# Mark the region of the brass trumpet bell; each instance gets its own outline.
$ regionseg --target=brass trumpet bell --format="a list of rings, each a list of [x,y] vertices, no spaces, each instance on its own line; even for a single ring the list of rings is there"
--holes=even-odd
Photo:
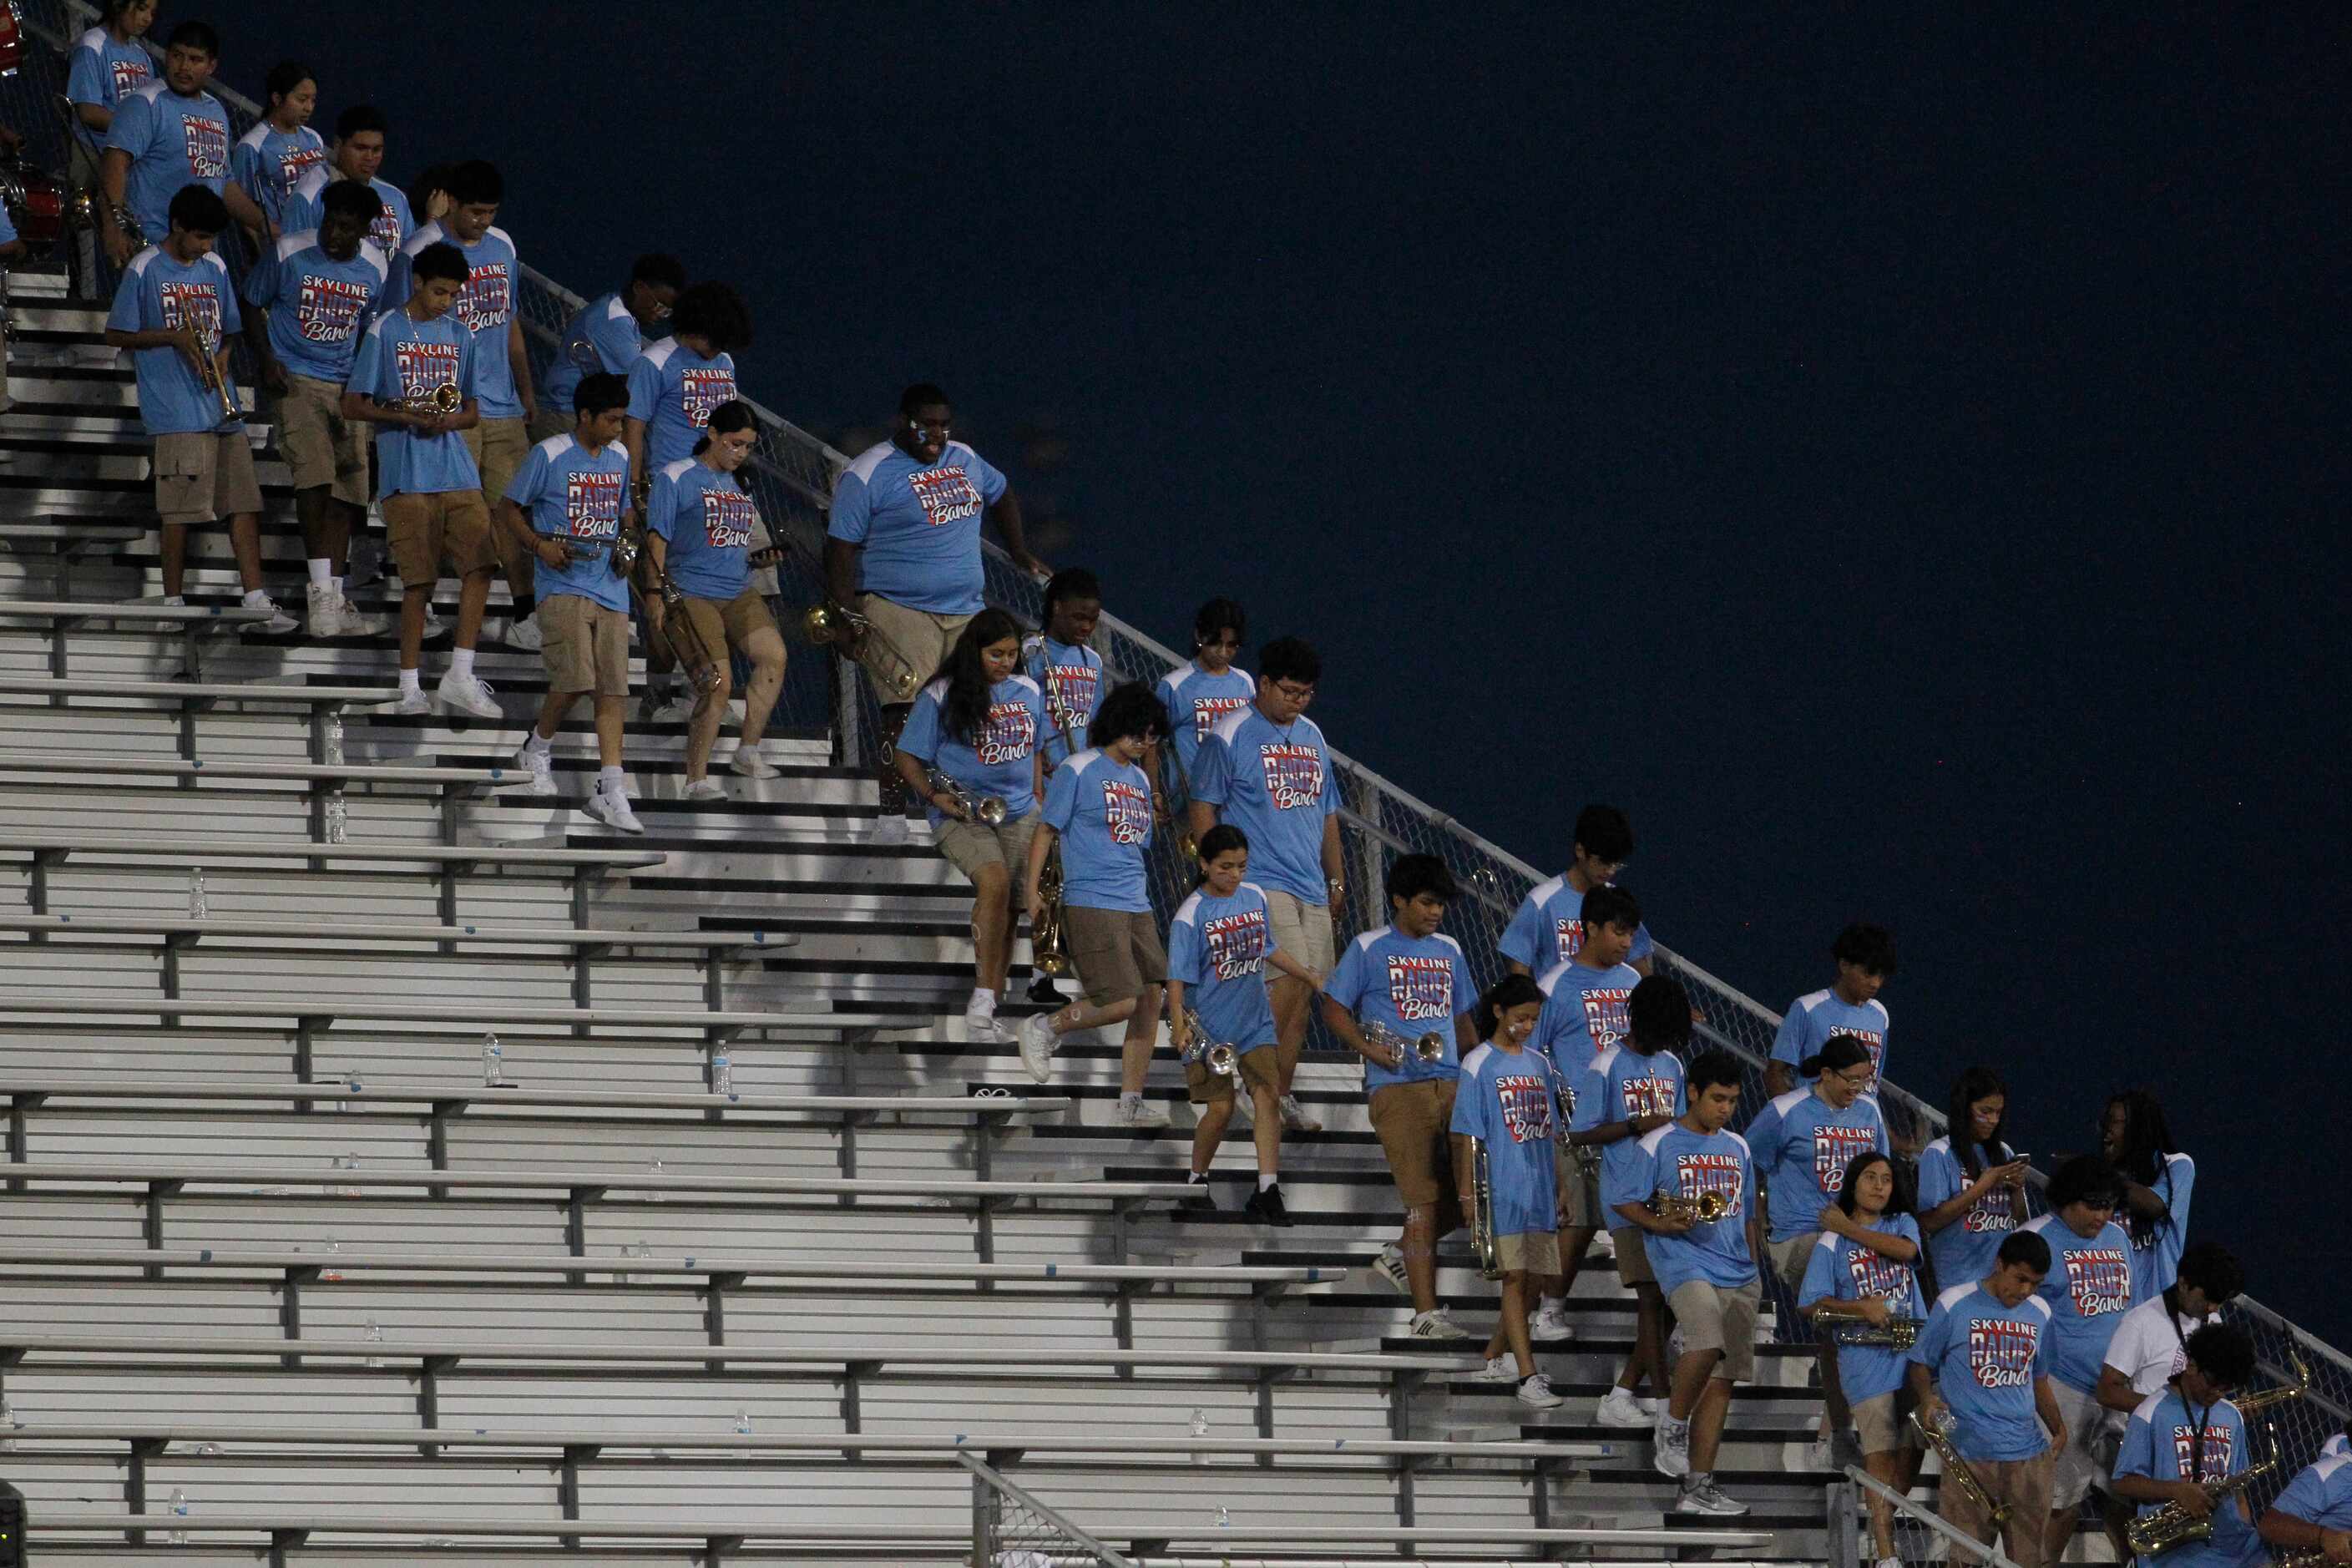
[[[1203,1060],[1211,1074],[1228,1077],[1236,1076],[1238,1069],[1238,1054],[1234,1047],[1229,1044],[1220,1043],[1209,1047]]]

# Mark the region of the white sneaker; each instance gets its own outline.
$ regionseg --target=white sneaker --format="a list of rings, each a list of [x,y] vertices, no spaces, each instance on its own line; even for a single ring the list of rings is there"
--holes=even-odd
[[[650,716],[653,722],[690,722],[698,704],[698,700],[689,689],[681,690],[656,708]]]
[[[257,602],[247,602],[241,606],[247,609],[266,609],[270,612],[268,620],[241,624],[239,628],[241,632],[250,635],[285,636],[296,630],[299,624],[274,601],[265,596]]]
[[[1689,1428],[1687,1423],[1677,1423],[1669,1416],[1661,1415],[1654,1429],[1654,1468],[1660,1475],[1678,1479],[1691,1473],[1688,1447]]]
[[[1530,1338],[1542,1341],[1572,1341],[1575,1336],[1574,1329],[1560,1306],[1541,1306],[1529,1321]]]
[[[438,617],[428,600],[425,612],[422,635],[424,639],[430,640],[444,635],[448,629],[448,626]]]
[[[1664,1402],[1657,1398],[1644,1395],[1637,1397],[1635,1402],[1645,1416],[1653,1421],[1661,1414],[1664,1407]]]
[[[335,637],[343,635],[340,603],[331,584],[312,583],[306,585],[306,624],[310,636],[320,638]]]
[[[1471,1374],[1470,1381],[1487,1384],[1501,1384],[1517,1382],[1517,1376],[1514,1358],[1507,1353],[1488,1358],[1482,1371]]]
[[[530,616],[509,621],[502,639],[509,647],[525,651],[540,651],[543,645],[543,637],[534,612]]]
[[[995,1017],[995,1001],[992,994],[981,993],[968,1002],[964,1016],[971,1039],[976,1043],[997,1043],[1003,1040],[1003,1033]]]
[[[362,615],[346,595],[337,595],[337,610],[341,622],[342,637],[373,637],[383,635],[389,629],[386,620]]]
[[[1816,1472],[1831,1472],[1838,1469],[1834,1458],[1834,1441],[1829,1433],[1822,1432],[1807,1446],[1805,1461],[1807,1469]]]
[[[1405,1269],[1401,1245],[1391,1243],[1384,1247],[1371,1267],[1373,1273],[1402,1294],[1411,1295],[1411,1285]]]
[[[1284,1125],[1287,1130],[1307,1132],[1320,1132],[1323,1125],[1306,1112],[1294,1094],[1285,1094],[1279,1100]]]
[[[714,780],[707,776],[687,784],[681,794],[681,798],[688,801],[709,802],[725,801],[729,798],[724,789]]]
[[[487,720],[501,720],[505,717],[488,684],[476,676],[460,674],[452,667],[437,683],[436,696],[446,705],[459,709],[476,717]]]
[[[528,779],[522,793],[537,797],[553,797],[559,793],[552,773],[551,751],[527,744],[519,751],[516,759],[518,765],[527,772]]]
[[[909,837],[908,824],[904,815],[885,810],[877,818],[868,837],[868,843],[879,847],[906,845]]]
[[[1032,1015],[1022,1022],[1018,1034],[1021,1059],[1034,1079],[1042,1084],[1049,1081],[1051,1075],[1051,1059],[1057,1050],[1058,1037],[1051,1024],[1051,1015]]]
[[[1158,1130],[1169,1127],[1170,1120],[1166,1111],[1148,1100],[1139,1099],[1129,1100],[1123,1097],[1114,1113],[1114,1125],[1137,1130]]]
[[[606,788],[600,784],[592,794],[582,808],[591,816],[619,831],[630,834],[641,834],[646,830],[635,814],[625,795],[620,791]]]
[[[1408,1330],[1408,1337],[1419,1339],[1447,1340],[1460,1340],[1471,1338],[1470,1333],[1452,1320],[1443,1307],[1432,1310],[1414,1314]]]
[[[1651,1428],[1654,1424],[1652,1417],[1643,1412],[1632,1393],[1622,1385],[1613,1385],[1598,1405],[1594,1418],[1596,1425],[1624,1428]]]
[[[1555,1409],[1565,1402],[1563,1397],[1552,1389],[1545,1373],[1538,1372],[1519,1382],[1516,1398],[1521,1405],[1534,1409]]]
[[[779,770],[767,761],[755,745],[738,743],[729,765],[740,775],[755,780],[765,780],[777,776]]]
[[[1587,1249],[1589,1256],[1597,1258],[1615,1258],[1616,1247],[1612,1232],[1604,1228],[1596,1232]]]
[[[1713,1481],[1709,1480],[1696,1487],[1685,1485],[1681,1490],[1675,1507],[1675,1513],[1736,1517],[1744,1516],[1750,1511],[1748,1506],[1728,1498]]]
[[[421,689],[404,693],[393,702],[381,705],[376,711],[392,715],[413,716],[426,715],[430,710],[430,701]]]
[[[1233,1125],[1243,1131],[1254,1129],[1255,1114],[1251,1097],[1245,1092],[1236,1092],[1233,1103]]]

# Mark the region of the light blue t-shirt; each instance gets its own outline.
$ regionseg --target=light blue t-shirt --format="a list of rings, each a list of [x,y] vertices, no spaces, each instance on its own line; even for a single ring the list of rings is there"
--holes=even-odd
[[[2167,1388],[2144,1399],[2129,1418],[2115,1464],[2116,1477],[2137,1476],[2161,1482],[2190,1479],[2210,1486],[2251,1468],[2247,1426],[2236,1405],[2225,1398],[2200,1411],[2187,1401],[2178,1388]],[[2168,1568],[2235,1568],[2263,1561],[2271,1553],[2241,1510],[2239,1498],[2224,1499],[2213,1510],[2210,1536],[2168,1548],[2156,1560]],[[2155,1502],[2137,1503],[2136,1515],[2142,1519],[2164,1506]],[[2274,1506],[2285,1508],[2288,1494],[2282,1494]]]
[[[1926,1247],[1940,1287],[1981,1280],[1991,1273],[2000,1245],[2020,1222],[2008,1188],[1996,1186],[1980,1197],[1955,1221],[1927,1237]],[[1916,1207],[1922,1216],[1965,1190],[1970,1183],[1948,1136],[1927,1144],[1918,1158]],[[2005,1142],[2000,1148],[2011,1159],[2015,1153]]]
[[[1673,1051],[1661,1050],[1644,1057],[1620,1041],[1598,1052],[1577,1077],[1569,1080],[1575,1095],[1571,1131],[1586,1133],[1603,1124],[1650,1115],[1679,1116],[1684,1110],[1684,1065]],[[1614,1212],[1617,1205],[1647,1201],[1655,1189],[1641,1186],[1642,1164],[1637,1138],[1629,1136],[1601,1146],[1601,1202],[1604,1225],[1614,1230],[1631,1226]]]
[[[92,26],[80,35],[74,46],[68,65],[67,96],[70,102],[116,110],[122,97],[155,79],[152,59],[141,41],[118,42],[104,26]],[[76,115],[73,132],[93,154],[101,150],[106,137],[82,124]]]
[[[412,321],[404,305],[379,316],[362,337],[346,389],[391,405],[426,397],[437,387],[453,383],[468,395],[475,384],[474,337],[448,314],[425,323]],[[429,435],[388,424],[377,426],[378,495],[386,497],[398,493],[442,493],[480,489],[480,473],[460,431]]]
[[[1752,1157],[1745,1140],[1727,1130],[1710,1134],[1696,1133],[1675,1121],[1636,1141],[1633,1180],[1637,1192],[1647,1196],[1662,1191],[1693,1200],[1710,1191],[1732,1200],[1730,1211],[1714,1222],[1698,1224],[1681,1235],[1643,1234],[1643,1246],[1661,1290],[1669,1296],[1682,1285],[1698,1279],[1720,1289],[1736,1289],[1759,1279],[1748,1240],[1747,1224],[1756,1201],[1757,1184]]]
[[[1183,901],[1171,921],[1169,946],[1169,977],[1185,984],[1185,1003],[1197,1013],[1209,1039],[1233,1045],[1243,1054],[1275,1043],[1274,1023],[1265,983],[1266,955],[1276,950],[1263,890],[1244,880],[1231,898],[1219,898],[1202,885]]]
[[[494,225],[471,247],[460,243],[438,222],[429,222],[415,231],[393,259],[386,299],[404,302],[413,291],[413,259],[432,243],[449,243],[463,254],[470,269],[468,278],[447,318],[465,328],[474,339],[475,390],[482,419],[522,417],[524,412],[517,392],[509,350],[509,325],[514,318],[520,278],[520,260],[509,235]]]
[[[1572,887],[1562,874],[1536,886],[1513,914],[1497,945],[1504,958],[1527,965],[1531,973],[1538,973],[1574,957],[1581,949],[1583,941],[1582,901],[1585,895]],[[1645,923],[1639,925],[1627,960],[1630,963],[1646,959],[1655,948],[1654,940]]]
[[[593,349],[600,373],[626,376],[646,345],[639,325],[620,293],[614,292],[589,302],[565,322],[557,351],[539,387],[542,403],[568,414],[574,412],[578,385],[588,373],[572,357],[584,348]],[[686,455],[690,455],[693,443],[689,440]]]
[[[0,246],[5,246],[16,242],[19,236],[4,205],[0,205]]]
[[[2177,1152],[2164,1156],[2166,1182],[2162,1177],[2152,1187],[2161,1197],[2168,1193],[2168,1215],[2158,1219],[2143,1238],[2120,1208],[2116,1217],[2133,1237],[2132,1267],[2134,1300],[2143,1301],[2153,1300],[2174,1281],[2186,1240],[2196,1173],[2192,1157]]]
[[[1632,992],[1643,977],[1627,963],[1601,970],[1572,960],[1553,965],[1538,979],[1547,997],[1528,1044],[1549,1053],[1567,1081],[1573,1084],[1599,1050],[1624,1037],[1629,1032],[1628,1006]]]
[[[286,233],[285,216],[299,183],[310,170],[326,166],[327,149],[320,134],[306,125],[289,132],[278,131],[266,120],[257,122],[236,143],[231,153],[231,175],[263,211]]]
[[[1915,1270],[1845,1237],[1824,1231],[1809,1257],[1798,1298],[1800,1308],[1822,1300],[1858,1300],[1876,1296],[1887,1300],[1893,1314],[1922,1321],[1927,1316]],[[1841,1344],[1836,1352],[1839,1381],[1848,1405],[1897,1390],[1905,1382],[1907,1354],[1887,1347]],[[1909,1215],[1885,1215],[1868,1227],[1874,1232],[1901,1237],[1918,1244],[1916,1221]]]
[[[543,439],[533,447],[504,493],[522,510],[537,534],[575,542],[581,547],[569,564],[560,568],[536,563],[536,593],[539,598],[569,594],[625,614],[629,608],[628,583],[613,570],[609,552],[617,539],[630,468],[625,447],[615,439],[592,454],[571,434]]]
[[[1884,1122],[1874,1101],[1859,1096],[1843,1110],[1835,1110],[1812,1088],[1800,1088],[1772,1099],[1748,1127],[1745,1133],[1767,1188],[1770,1241],[1778,1243],[1820,1229],[1819,1214],[1841,1194],[1847,1163],[1865,1151],[1890,1152]]]
[[[186,99],[172,91],[164,79],[158,77],[119,100],[105,149],[123,151],[131,158],[125,187],[126,203],[150,245],[159,245],[168,235],[168,207],[173,197],[188,184],[199,184],[219,195],[229,174],[230,120],[219,100],[205,91]]]
[[[1390,924],[1359,936],[1342,952],[1326,985],[1326,993],[1362,1023],[1375,1022],[1411,1041],[1434,1031],[1444,1044],[1440,1059],[1424,1063],[1414,1049],[1405,1048],[1401,1067],[1392,1069],[1365,1058],[1365,1085],[1368,1092],[1393,1084],[1457,1078],[1460,1069],[1454,1021],[1475,1009],[1478,994],[1465,957],[1455,939],[1442,932],[1413,939]]]
[[[1211,675],[1196,663],[1189,663],[1163,677],[1155,690],[1170,716],[1172,731],[1171,740],[1188,782],[1196,770],[1196,756],[1213,727],[1225,715],[1250,705],[1255,694],[1255,679],[1245,671],[1233,667],[1222,674]]]
[[[348,380],[360,339],[376,315],[388,268],[384,257],[371,242],[362,240],[350,261],[335,261],[320,244],[316,232],[291,232],[267,249],[244,280],[245,300],[268,311],[268,334],[272,351],[290,374],[342,385]]]
[[[1022,668],[1045,691],[1049,727],[1044,742],[1046,763],[1053,767],[1075,752],[1087,750],[1090,725],[1104,696],[1103,662],[1090,647],[1063,644],[1038,634],[1025,638],[1022,647]]]
[[[646,423],[646,443],[648,463],[656,467],[690,456],[714,409],[738,397],[735,363],[730,353],[707,359],[673,337],[645,347],[627,367],[628,417]]]
[[[1874,1080],[1865,1092],[1875,1093],[1877,1080],[1884,1076],[1889,1017],[1885,1005],[1874,999],[1858,1006],[1843,1002],[1832,990],[1825,989],[1799,997],[1785,1013],[1769,1059],[1795,1066],[1818,1052],[1831,1034],[1856,1035],[1869,1049]]]
[[[2283,1513],[2325,1529],[2352,1530],[2352,1455],[2340,1451],[2323,1451],[2321,1458],[2297,1474],[2272,1504]],[[2331,1439],[2331,1448],[2341,1446],[2343,1438]]]
[[[1324,822],[1341,809],[1336,777],[1320,728],[1302,715],[1286,726],[1276,726],[1252,705],[1225,714],[1197,752],[1191,779],[1194,800],[1214,806],[1219,821],[1237,826],[1249,839],[1251,874],[1269,889],[1282,891],[1311,907],[1326,907],[1329,895],[1321,860]]]
[[[1053,770],[1047,786],[1043,819],[1061,836],[1066,903],[1078,907],[1145,914],[1151,910],[1144,862],[1153,830],[1149,777],[1139,765],[1120,762],[1099,749],[1078,752]]]
[[[1027,816],[1037,806],[1034,759],[1045,722],[1042,694],[1028,677],[1016,673],[991,688],[989,712],[980,732],[971,743],[945,734],[942,709],[949,681],[943,677],[926,685],[914,702],[896,749],[920,762],[936,767],[978,800],[994,795],[1005,800],[1009,820]],[[928,813],[934,826],[947,818],[935,805]]]
[[[2012,1462],[2034,1458],[2048,1450],[2049,1438],[2035,1412],[2035,1379],[2052,1374],[2053,1340],[2050,1306],[2039,1297],[2029,1296],[2013,1308],[2004,1308],[1978,1280],[1946,1288],[1934,1304],[1906,1360],[1927,1366],[1955,1422],[1953,1443],[1963,1458]]]
[[[740,487],[734,475],[719,472],[695,458],[676,460],[656,469],[648,492],[646,527],[666,540],[665,568],[681,592],[691,597],[726,603],[743,593],[750,582],[749,552],[761,527],[754,500]]]
[[[368,230],[368,237],[383,252],[388,263],[400,253],[414,226],[407,195],[397,187],[379,178],[367,183],[383,205],[383,210]],[[281,219],[281,229],[289,232],[320,228],[324,217],[323,193],[336,180],[331,165],[320,164],[307,170],[296,182]]]
[[[175,330],[193,321],[202,330],[206,353],[216,355],[226,334],[240,331],[243,323],[225,261],[212,251],[188,264],[179,263],[159,247],[149,247],[128,262],[108,316],[108,329],[125,331]],[[205,432],[242,425],[242,416],[224,420],[220,394],[205,386],[178,348],[166,346],[136,351],[133,356],[142,427],[150,436]]]
[[[1497,1047],[1483,1051],[1474,1069],[1464,1072],[1454,1103],[1449,1131],[1480,1140],[1486,1147],[1495,1236],[1554,1235],[1559,1225],[1555,1144],[1564,1112],[1558,1102],[1548,1061],[1529,1049],[1507,1050]]]
[[[2051,1375],[2082,1393],[2095,1393],[2110,1339],[2134,1300],[2131,1290],[2130,1242],[2123,1228],[2110,1221],[2094,1237],[2082,1238],[2054,1215],[2043,1215],[2022,1228],[2042,1237],[2052,1251],[2053,1263],[2037,1295],[2051,1307],[2053,1339]]]
[[[971,614],[985,606],[980,533],[985,510],[1004,496],[1009,481],[962,441],[950,441],[936,464],[923,466],[888,440],[869,447],[845,468],[836,482],[828,521],[828,537],[862,546],[861,589],[903,606],[942,615]]]

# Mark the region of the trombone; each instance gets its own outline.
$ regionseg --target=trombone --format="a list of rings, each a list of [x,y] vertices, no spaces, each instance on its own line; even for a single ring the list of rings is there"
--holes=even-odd
[[[919,684],[913,664],[890,638],[866,616],[829,600],[810,606],[801,620],[803,635],[814,646],[840,645],[850,658],[865,666],[900,701],[912,701]]]

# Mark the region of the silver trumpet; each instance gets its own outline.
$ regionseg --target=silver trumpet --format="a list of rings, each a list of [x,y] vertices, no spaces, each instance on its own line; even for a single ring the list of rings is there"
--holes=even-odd
[[[1922,1324],[1918,1320],[1906,1316],[1890,1316],[1885,1325],[1874,1325],[1864,1320],[1841,1319],[1832,1326],[1832,1338],[1841,1345],[1882,1347],[1907,1351],[1915,1345]]]
[[[1472,1138],[1473,1212],[1470,1217],[1473,1246],[1482,1278],[1491,1280],[1499,1279],[1503,1274],[1496,1234],[1489,1159],[1486,1140]]]
[[[928,786],[935,793],[947,795],[955,802],[966,820],[992,827],[1003,824],[1008,816],[1008,806],[1003,799],[993,795],[977,798],[952,778],[935,767],[926,767]]]
[[[1182,1058],[1186,1061],[1202,1060],[1211,1074],[1230,1078],[1237,1077],[1239,1052],[1234,1044],[1210,1039],[1197,1011],[1189,1006],[1183,1010],[1189,1042]]]
[[[1364,1020],[1361,1025],[1361,1031],[1369,1041],[1419,1058],[1423,1062],[1434,1065],[1444,1061],[1446,1048],[1444,1036],[1436,1031],[1427,1032],[1416,1037],[1409,1037],[1375,1020]]]

